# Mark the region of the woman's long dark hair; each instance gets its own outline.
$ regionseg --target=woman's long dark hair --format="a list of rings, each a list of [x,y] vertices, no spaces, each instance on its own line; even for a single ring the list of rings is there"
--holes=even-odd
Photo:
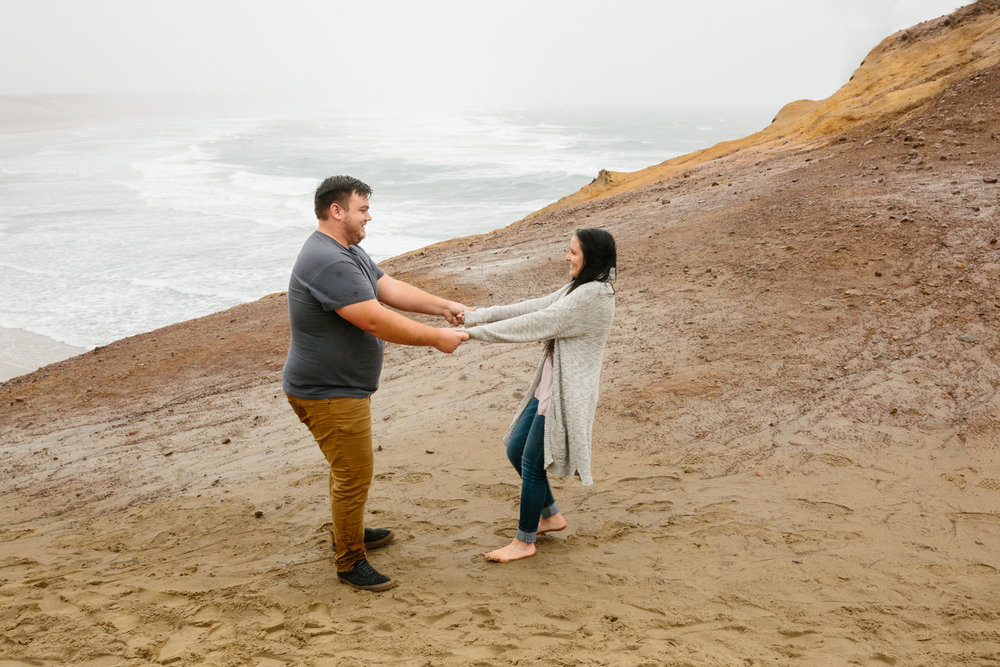
[[[580,245],[584,262],[580,272],[571,282],[570,292],[582,285],[591,281],[613,282],[615,278],[616,266],[616,245],[613,236],[608,232],[602,229],[592,228],[585,228],[576,230],[575,235]]]

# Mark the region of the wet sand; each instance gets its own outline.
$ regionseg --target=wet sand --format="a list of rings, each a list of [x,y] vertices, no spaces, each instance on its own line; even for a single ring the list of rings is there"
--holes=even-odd
[[[0,382],[29,373],[45,365],[84,353],[84,348],[65,344],[42,335],[18,329],[0,327]]]

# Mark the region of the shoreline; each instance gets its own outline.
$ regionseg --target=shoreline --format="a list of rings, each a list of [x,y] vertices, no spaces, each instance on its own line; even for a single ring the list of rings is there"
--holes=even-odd
[[[50,364],[68,359],[83,353],[88,349],[63,343],[42,334],[14,328],[0,327],[0,384],[19,376],[28,374]]]

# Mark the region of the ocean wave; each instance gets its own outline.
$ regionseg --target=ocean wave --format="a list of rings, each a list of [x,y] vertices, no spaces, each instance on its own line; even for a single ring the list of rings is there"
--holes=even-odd
[[[8,260],[0,260],[0,281],[7,285],[13,285],[17,278],[6,272],[14,272],[24,274],[33,277],[38,277],[40,276],[52,279],[57,278],[61,276],[61,272],[53,268],[48,264],[37,263],[29,265],[21,263],[13,263]]]
[[[268,195],[278,195],[284,197],[311,197],[317,185],[316,180],[311,178],[268,175],[239,170],[232,172],[229,178],[230,183],[236,187],[256,193],[262,193]]]

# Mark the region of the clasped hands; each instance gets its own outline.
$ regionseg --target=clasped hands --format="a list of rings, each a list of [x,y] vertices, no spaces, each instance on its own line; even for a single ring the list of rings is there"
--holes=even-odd
[[[469,334],[465,330],[455,329],[441,329],[443,340],[441,345],[437,346],[439,350],[447,353],[451,353],[463,342],[469,340]],[[442,314],[445,319],[454,327],[458,327],[464,324],[464,313],[467,311],[475,310],[475,307],[469,307],[457,302],[448,302]]]

